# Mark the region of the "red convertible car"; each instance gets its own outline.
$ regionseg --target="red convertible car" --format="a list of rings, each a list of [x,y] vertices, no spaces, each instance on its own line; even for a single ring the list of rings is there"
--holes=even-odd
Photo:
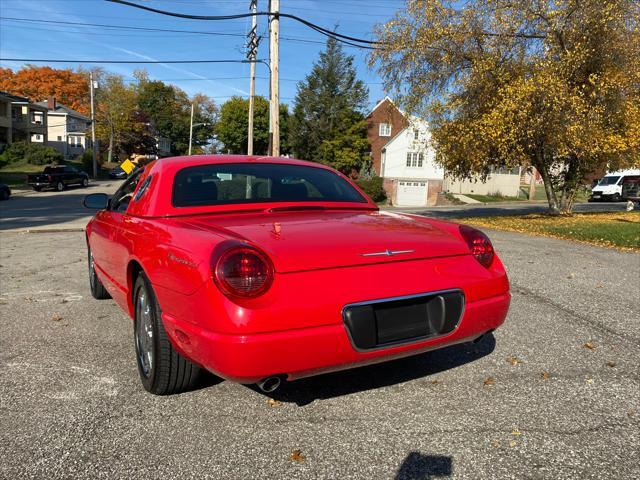
[[[412,215],[383,212],[347,177],[321,164],[289,159],[224,155],[168,158],[156,161],[133,173],[110,198],[105,194],[87,195],[84,206],[100,209],[86,227],[90,288],[95,299],[112,297],[133,320],[137,365],[144,388],[155,394],[169,394],[190,388],[203,368],[227,380],[258,384],[265,392],[274,390],[283,378],[291,380],[320,373],[380,362],[479,338],[503,324],[511,300],[507,275],[487,236],[467,226]]]

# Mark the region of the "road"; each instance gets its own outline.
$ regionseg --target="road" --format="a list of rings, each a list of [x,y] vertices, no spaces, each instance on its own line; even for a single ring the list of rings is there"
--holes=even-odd
[[[94,212],[83,207],[82,202],[84,196],[90,193],[105,193],[112,194],[118,187],[120,180],[111,180],[107,181],[92,181],[88,188],[70,186],[64,192],[50,191],[37,192],[31,191],[16,191],[9,200],[0,203],[0,230],[28,230],[51,229],[82,229],[90,219]]]
[[[454,218],[475,217],[508,215],[523,215],[537,213],[545,213],[548,209],[548,204],[540,202],[533,203],[523,202],[511,202],[509,203],[495,203],[441,206],[428,208],[417,208],[393,207],[392,210],[413,213],[431,217],[444,218]],[[626,202],[599,202],[597,203],[580,203],[574,205],[574,212],[595,212],[624,211],[626,208]]]
[[[87,286],[84,239],[81,232],[24,234],[1,232],[0,249],[0,478],[195,478],[313,478],[394,479],[483,478],[618,479],[640,478],[640,321],[637,284],[640,256],[565,241],[503,232],[489,232],[510,274],[513,296],[512,307],[504,326],[480,344],[458,346],[385,364],[320,376],[287,384],[270,398],[252,388],[211,378],[196,391],[168,397],[156,397],[144,392],[137,379],[130,321],[111,300],[93,301]]]

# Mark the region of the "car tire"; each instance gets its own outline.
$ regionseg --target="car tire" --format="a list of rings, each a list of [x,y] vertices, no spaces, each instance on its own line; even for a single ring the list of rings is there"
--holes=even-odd
[[[138,370],[143,387],[151,393],[158,395],[165,395],[177,393],[192,389],[196,385],[201,373],[201,369],[183,357],[173,348],[161,319],[161,311],[151,285],[145,274],[141,272],[135,281],[133,293],[134,325],[134,340]]]
[[[89,279],[90,289],[92,296],[96,299],[107,299],[111,298],[111,297],[107,290],[106,290],[96,274],[94,260],[91,252],[89,249],[88,254],[88,261]]]
[[[4,189],[0,191],[0,200],[8,200],[10,197],[10,193],[8,190]]]
[[[89,184],[89,180],[87,178],[83,178],[81,184],[81,185],[83,188],[87,188]]]
[[[65,188],[65,186],[63,182],[62,181],[58,181],[55,187],[58,192],[59,192],[63,191]]]
[[[33,189],[34,191],[39,192],[43,189],[42,188],[37,186],[34,186]]]
[[[621,195],[619,193],[615,193],[611,198],[611,201],[615,202],[619,202],[621,199]]]

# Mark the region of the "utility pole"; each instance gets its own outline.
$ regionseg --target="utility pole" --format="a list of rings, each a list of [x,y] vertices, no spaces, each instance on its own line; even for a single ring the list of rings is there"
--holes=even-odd
[[[194,108],[194,104],[192,101],[191,105],[190,126],[189,142],[188,153],[189,157],[191,155],[192,147],[193,127]]]
[[[92,145],[92,154],[93,176],[95,180],[97,177],[97,148],[96,143],[95,120],[95,113],[94,90],[95,84],[94,86],[93,74],[90,70],[90,92],[91,114],[91,123]]]
[[[271,0],[270,7],[270,66],[271,70],[270,87],[270,115],[273,132],[272,139],[272,156],[280,156],[279,109],[279,18],[280,0]]]
[[[250,0],[250,10],[253,14],[252,21],[252,27],[248,35],[249,39],[248,45],[247,58],[251,61],[250,66],[250,86],[248,128],[248,134],[247,155],[253,155],[254,113],[255,79],[257,51],[260,39],[257,35],[257,6],[258,0]]]

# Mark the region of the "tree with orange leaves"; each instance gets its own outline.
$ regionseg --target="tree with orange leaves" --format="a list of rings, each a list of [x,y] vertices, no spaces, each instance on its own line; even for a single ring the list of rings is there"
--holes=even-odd
[[[69,69],[56,69],[46,66],[40,67],[28,65],[15,72],[8,68],[0,68],[0,90],[16,95],[27,97],[33,102],[43,101],[50,97],[55,97],[58,102],[70,107],[86,115],[90,110],[89,87],[87,75],[83,72],[75,72]]]

